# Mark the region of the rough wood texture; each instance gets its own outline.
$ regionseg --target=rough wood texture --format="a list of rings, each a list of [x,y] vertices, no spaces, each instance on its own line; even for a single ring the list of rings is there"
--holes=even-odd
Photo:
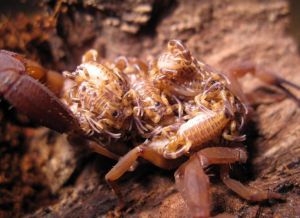
[[[67,6],[70,12],[60,17],[58,25],[58,36],[54,41],[49,40],[51,59],[57,68],[72,69],[79,62],[80,56],[87,48],[96,48],[104,58],[112,59],[120,55],[135,56],[146,59],[156,55],[165,48],[167,40],[175,38],[184,40],[195,56],[218,69],[226,69],[230,64],[249,60],[260,64],[293,82],[300,84],[300,58],[296,43],[288,33],[290,16],[288,2],[283,0],[262,1],[246,0],[248,1],[200,0],[160,1],[144,0],[143,5],[148,18],[140,22],[129,20],[137,14],[123,3],[104,4],[100,1],[83,1],[94,3],[89,5],[69,2]],[[278,102],[267,95],[277,93],[276,89],[262,88],[267,86],[249,76],[241,81],[246,91],[265,96],[257,99],[253,120],[247,132],[248,136],[247,146],[250,156],[249,163],[234,170],[233,176],[247,184],[263,189],[270,189],[286,194],[287,198],[285,202],[272,201],[258,204],[246,202],[230,191],[220,182],[215,169],[210,170],[211,175],[213,202],[213,215],[226,212],[244,217],[300,217],[300,186],[300,110],[296,103],[288,98]],[[113,212],[117,200],[104,181],[104,175],[113,163],[105,158],[90,156],[70,178],[58,177],[65,181],[65,185],[61,186],[62,182],[55,182],[50,178],[48,184],[57,197],[55,203],[28,215],[28,217],[86,217],[117,216]],[[140,166],[134,173],[128,173],[119,183],[126,197],[127,209],[121,214],[125,217],[189,217],[188,211],[174,184],[173,172],[167,172],[146,164]],[[134,25],[134,31],[126,31],[123,26],[129,23]],[[137,5],[141,1],[128,0],[129,5]],[[73,171],[74,167],[73,161],[68,167]],[[113,23],[109,17],[115,13]],[[74,153],[69,156],[77,158]],[[299,96],[300,92],[292,91]],[[126,12],[118,10],[122,7]],[[57,152],[53,152],[54,158]]]

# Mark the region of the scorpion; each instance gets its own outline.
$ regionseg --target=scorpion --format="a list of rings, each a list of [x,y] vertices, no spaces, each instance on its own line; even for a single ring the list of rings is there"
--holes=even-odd
[[[127,93],[131,98],[132,105],[133,111],[133,117],[139,134],[148,139],[152,135],[157,134],[161,129],[162,122],[169,120],[164,117],[172,117],[173,110],[169,103],[169,102],[165,95],[156,87],[154,85],[148,73],[148,66],[144,63],[136,58],[128,58],[121,56],[115,60],[116,65],[121,71],[125,73],[130,89]]]
[[[92,136],[99,135],[100,137],[104,134],[109,142],[112,138],[119,139],[122,135],[122,130],[126,128],[123,125],[125,120],[130,117],[132,112],[129,106],[129,101],[124,95],[128,88],[121,71],[120,73],[117,68],[109,68],[104,65],[97,62],[97,52],[94,50],[90,50],[83,55],[82,64],[78,66],[76,70],[72,73],[64,72],[65,77],[70,79],[73,83],[66,93],[63,99],[68,106],[76,116],[80,124],[81,128],[85,133]],[[111,131],[119,131],[115,133]]]
[[[194,217],[210,217],[211,202],[209,192],[209,180],[204,170],[211,165],[220,165],[220,176],[225,185],[244,199],[251,201],[262,201],[268,199],[285,199],[281,194],[270,191],[263,191],[247,186],[229,177],[229,165],[235,163],[246,163],[247,153],[243,143],[247,137],[242,132],[249,115],[250,101],[241,89],[237,79],[249,73],[269,84],[277,86],[289,96],[299,100],[283,86],[289,85],[300,90],[300,87],[254,65],[246,64],[233,68],[227,73],[222,73],[196,59],[180,40],[169,40],[167,50],[149,64],[135,58],[118,57],[114,62],[97,61],[97,52],[93,49],[84,54],[81,65],[73,72],[64,72],[63,76],[55,72],[46,70],[37,64],[16,53],[0,50],[0,96],[5,99],[18,110],[22,112],[38,123],[61,133],[67,133],[70,139],[82,138],[86,140],[86,145],[94,151],[118,162],[104,177],[118,197],[120,207],[124,204],[123,196],[116,183],[118,179],[138,162],[138,158],[142,158],[163,169],[176,169],[175,178],[177,187]],[[114,151],[114,144],[119,142],[127,146],[125,142],[144,140],[135,145],[125,154]],[[63,89],[61,81],[66,81],[61,100],[58,91]]]

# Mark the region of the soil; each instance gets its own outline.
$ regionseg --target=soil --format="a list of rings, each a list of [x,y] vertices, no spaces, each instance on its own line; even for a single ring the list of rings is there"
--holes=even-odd
[[[57,71],[72,70],[80,63],[81,56],[86,50],[93,48],[99,51],[101,57],[112,60],[121,55],[138,57],[146,61],[158,55],[166,46],[169,39],[182,39],[195,57],[220,70],[225,70],[233,64],[248,61],[259,64],[288,80],[300,85],[300,56],[296,39],[290,34],[294,32],[295,20],[291,23],[291,10],[288,1],[280,0],[265,1],[255,0],[176,0],[156,0],[90,1],[64,0],[56,22],[50,19],[58,2],[50,0],[30,14],[18,11],[14,16],[0,16],[0,48],[23,53],[29,58],[39,61],[44,66]],[[174,184],[174,171],[164,171],[146,163],[141,165],[133,172],[128,173],[118,182],[126,198],[126,208],[120,213],[115,212],[117,199],[105,182],[104,175],[110,169],[114,162],[103,157],[85,152],[70,145],[64,136],[43,128],[38,128],[32,124],[28,128],[28,120],[10,108],[9,104],[2,100],[0,107],[0,217],[157,217],[190,217],[189,212]],[[255,104],[252,119],[246,131],[247,137],[246,145],[249,153],[249,159],[246,164],[233,166],[232,176],[246,184],[262,189],[269,189],[286,195],[286,201],[269,201],[261,203],[251,203],[244,200],[226,188],[220,181],[217,168],[209,169],[211,184],[212,206],[212,215],[223,213],[233,214],[239,217],[300,217],[300,113],[299,106],[293,99],[287,98],[278,100],[277,96],[280,91],[269,86],[252,77],[248,76],[241,81],[244,89],[247,93],[253,93]],[[290,89],[295,95],[300,96],[299,90]]]

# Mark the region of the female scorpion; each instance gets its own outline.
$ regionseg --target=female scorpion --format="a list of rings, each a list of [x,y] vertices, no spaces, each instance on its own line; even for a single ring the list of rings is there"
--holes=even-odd
[[[176,183],[179,190],[194,216],[201,217],[210,217],[209,179],[203,170],[211,164],[217,164],[221,166],[220,175],[226,186],[247,200],[258,201],[272,198],[279,199],[283,198],[279,193],[261,191],[245,186],[229,177],[229,165],[236,162],[246,162],[247,154],[242,143],[245,139],[241,132],[248,115],[248,104],[246,96],[242,94],[237,82],[236,78],[249,72],[270,84],[277,86],[291,95],[282,85],[287,84],[300,89],[297,85],[284,80],[270,73],[263,72],[260,68],[250,65],[246,65],[234,69],[231,74],[224,75],[194,58],[186,47],[178,40],[171,40],[168,44],[168,49],[155,61],[149,65],[135,59],[117,59],[113,64],[96,62],[97,54],[93,49],[83,56],[82,64],[72,73],[65,72],[64,76],[71,80],[71,86],[66,86],[62,102],[49,90],[36,80],[42,81],[53,90],[61,88],[54,78],[61,76],[45,71],[17,54],[5,51],[0,51],[0,94],[14,106],[25,113],[30,117],[48,127],[61,132],[65,132],[72,136],[79,135],[87,138],[89,147],[106,156],[118,160],[117,164],[106,174],[105,178],[112,187],[122,203],[122,195],[115,182],[136,163],[137,159],[141,157],[164,169],[172,169],[179,167],[175,173]],[[140,129],[135,137],[148,138],[145,142],[136,146],[121,158],[110,150],[114,147],[110,141],[122,141],[122,137],[132,130],[131,121],[141,120],[146,132],[159,126],[160,130],[146,136]],[[135,84],[144,84],[150,92],[150,98],[146,97],[141,85]],[[156,105],[157,101],[162,105]]]

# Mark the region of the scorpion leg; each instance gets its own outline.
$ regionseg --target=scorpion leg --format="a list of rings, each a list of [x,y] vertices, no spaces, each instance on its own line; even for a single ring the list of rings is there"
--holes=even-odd
[[[87,140],[86,138],[76,135],[68,135],[68,142],[75,146],[80,145],[84,146],[82,147],[87,147],[93,152],[97,153],[106,157],[115,160],[117,160],[121,157],[115,153],[113,152],[115,151],[111,151],[104,147],[106,146],[101,143],[102,142],[96,142],[91,140]]]
[[[86,51],[82,57],[82,63],[86,63],[92,61],[94,62],[97,61],[98,56],[98,52],[95,49],[91,49],[87,51],[87,53]]]
[[[224,164],[221,168],[220,175],[222,180],[227,187],[244,199],[248,200],[249,201],[263,201],[269,199],[284,199],[284,197],[280,194],[270,191],[263,191],[250,187],[245,186],[238,181],[234,180],[229,177],[229,166]]]
[[[273,72],[265,69],[259,66],[252,63],[246,62],[247,63],[240,64],[233,67],[228,71],[227,75],[229,76],[233,83],[233,90],[239,92],[240,97],[242,92],[240,87],[237,87],[238,85],[237,79],[244,76],[249,73],[264,82],[268,84],[276,86],[280,89],[289,97],[293,99],[300,105],[300,99],[296,96],[283,85],[287,85],[299,90],[300,90],[300,85],[295,84],[278,76]]]
[[[161,168],[166,169],[172,169],[178,167],[181,162],[182,164],[183,158],[179,158],[175,160],[168,160],[162,157],[156,149],[150,146],[157,146],[161,147],[163,145],[167,144],[169,140],[163,140],[159,141],[150,142],[149,144],[145,143],[136,147],[130,151],[125,155],[119,159],[118,163],[104,176],[107,182],[112,188],[117,196],[118,197],[120,206],[124,205],[123,197],[121,192],[119,188],[116,183],[116,180],[120,178],[124,174],[134,165],[139,157],[141,157],[149,161],[155,165]]]
[[[120,157],[116,154],[110,151],[103,146],[105,145],[101,145],[98,141],[98,143],[91,141],[89,141],[88,146],[93,152],[97,153],[114,160],[118,160],[119,158]]]
[[[187,204],[193,216],[202,217],[209,217],[210,211],[210,207],[209,184],[209,178],[205,173],[201,164],[196,154],[194,155],[176,171],[175,176],[176,184],[177,188],[180,192],[183,198]]]
[[[210,147],[201,150],[193,155],[192,155],[190,159],[181,166],[179,168],[175,173],[175,178],[177,187],[188,206],[193,216],[200,217],[209,217],[210,213],[209,181],[208,176],[205,174],[204,169],[205,168],[212,164],[229,164],[237,162],[245,162],[247,158],[247,154],[242,148],[238,148],[214,147]]]
[[[171,107],[174,107],[175,110],[177,107],[178,113],[178,118],[181,119],[183,114],[183,105],[181,101],[174,95],[171,96],[175,99],[175,100],[177,104],[175,104]]]

